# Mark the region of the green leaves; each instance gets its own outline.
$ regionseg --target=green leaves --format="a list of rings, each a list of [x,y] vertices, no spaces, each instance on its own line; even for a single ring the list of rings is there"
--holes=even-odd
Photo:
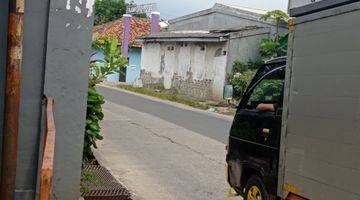
[[[240,99],[244,93],[248,85],[251,81],[257,70],[259,68],[263,65],[265,61],[278,57],[285,56],[287,52],[288,35],[280,36],[278,28],[279,30],[280,23],[284,23],[288,21],[289,18],[287,14],[279,10],[274,10],[267,13],[260,18],[265,21],[271,19],[275,20],[277,26],[276,35],[275,39],[264,39],[260,42],[259,46],[259,50],[261,57],[257,60],[250,60],[246,62],[240,61],[239,60],[234,62],[232,72],[229,77],[229,83],[233,85],[234,89],[234,98]]]
[[[278,57],[285,56],[287,52],[288,34],[283,36],[282,36],[277,40],[268,39],[264,39],[260,42],[260,46],[259,49],[262,59],[266,60]]]
[[[89,83],[90,87],[94,87],[95,85],[100,83],[104,81],[108,75],[121,72],[120,67],[127,67],[127,59],[120,54],[120,50],[118,46],[118,40],[116,36],[108,37],[110,36],[105,36],[99,38],[93,42],[93,47],[101,51],[104,55],[104,60],[100,60],[95,62],[90,65]]]
[[[281,23],[287,23],[289,19],[289,16],[287,14],[280,10],[272,10],[274,11],[270,11],[260,17],[261,20],[266,21],[269,19],[273,19],[275,21],[276,25],[275,41],[277,41],[278,40],[280,36],[279,32],[279,28]]]
[[[96,0],[95,3],[95,17],[94,21],[95,25],[97,25],[112,21],[122,17],[122,15],[126,13],[126,9],[127,5],[124,0]]]
[[[85,133],[84,143],[83,158],[85,162],[91,160],[93,156],[92,153],[91,148],[97,148],[96,142],[103,139],[101,132],[100,122],[104,117],[102,110],[102,106],[105,102],[105,98],[96,91],[95,86],[105,80],[108,75],[119,72],[121,67],[126,67],[127,63],[127,59],[120,55],[120,51],[118,47],[118,41],[116,37],[102,37],[93,42],[93,47],[101,51],[104,55],[104,59],[97,61],[94,63],[90,64],[89,83],[88,92],[87,107],[87,111]]]
[[[246,62],[243,62],[239,60],[236,60],[233,65],[233,73],[242,73],[248,70],[256,70],[264,63],[262,59],[257,59],[255,60],[250,60]]]
[[[247,87],[251,81],[256,72],[256,70],[248,70],[241,73],[239,72],[237,72],[231,76],[229,82],[233,85],[234,89],[234,94],[233,96],[237,99],[238,99],[242,97]]]
[[[275,20],[278,23],[285,22],[286,24],[289,19],[289,16],[284,12],[280,10],[274,10],[272,11],[268,11],[266,14],[262,15],[260,19],[264,21],[266,21],[271,18]]]
[[[99,124],[100,122],[104,117],[104,116],[101,105],[105,103],[104,98],[103,96],[98,93],[97,92],[94,87],[89,87],[88,90],[87,110],[86,125],[85,129],[84,148],[83,155],[84,153],[84,160],[87,161],[91,159],[92,158],[92,154],[91,147],[97,148],[96,141],[99,140],[103,140],[103,136],[99,133],[101,132],[101,128]]]

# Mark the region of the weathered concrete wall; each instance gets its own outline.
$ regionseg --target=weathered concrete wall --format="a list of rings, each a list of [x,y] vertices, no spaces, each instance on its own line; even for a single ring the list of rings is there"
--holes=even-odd
[[[159,87],[160,84],[166,89],[176,89],[181,93],[192,97],[204,100],[207,99],[222,100],[223,90],[225,79],[225,75],[227,47],[227,43],[184,43],[180,42],[176,43],[166,42],[168,43],[148,43],[143,46],[142,57],[142,81],[144,86],[149,87]],[[213,84],[215,79],[217,85]],[[225,55],[222,54],[226,51]]]
[[[16,191],[15,199],[28,200],[36,198],[36,189],[39,155],[39,147],[42,128],[44,124],[42,113],[42,98],[44,93],[49,96],[54,97],[55,101],[56,143],[53,199],[77,199],[79,195],[79,188],[83,137],[85,122],[88,70],[92,23],[92,0],[50,0],[28,0],[25,5],[24,37],[23,48],[23,59],[21,85],[20,118],[17,175],[16,180]],[[0,97],[0,138],[2,138],[3,107],[5,79],[6,57],[6,39],[8,0],[0,1]]]
[[[217,12],[212,13],[207,15],[194,17],[189,19],[174,22],[169,24],[169,30],[213,30],[230,29],[243,27],[248,26],[271,27],[271,35],[274,35],[276,32],[276,26],[269,23],[256,20],[251,20],[243,18],[237,16],[229,15]],[[287,33],[288,31],[286,27],[280,27],[280,32],[282,35]]]
[[[160,44],[158,43],[148,43],[142,47],[142,52],[141,69],[151,73],[151,76],[156,78],[160,78],[161,74],[160,63],[161,65],[161,58],[160,49],[161,51]]]
[[[262,39],[270,38],[270,29],[260,30],[259,34],[247,36],[248,37],[241,37],[241,35],[233,34],[231,35],[231,39],[229,43],[229,50],[226,71],[228,74],[231,73],[233,64],[236,60],[244,61],[245,62],[249,60],[250,59],[254,60],[260,57],[259,50],[259,46]]]
[[[77,199],[79,195],[82,158],[82,152],[84,137],[86,110],[88,77],[91,46],[91,41],[93,22],[93,6],[94,0],[51,0],[50,4],[48,34],[46,57],[46,65],[44,89],[45,94],[54,98],[55,102],[55,120],[57,131],[56,135],[55,164],[53,183],[54,183],[53,199]]]
[[[220,26],[218,24],[217,26],[214,22],[216,15],[214,12],[206,15],[196,17],[189,20],[185,20],[172,23],[170,23],[168,28],[170,31],[177,30],[211,30],[218,29],[216,28]]]

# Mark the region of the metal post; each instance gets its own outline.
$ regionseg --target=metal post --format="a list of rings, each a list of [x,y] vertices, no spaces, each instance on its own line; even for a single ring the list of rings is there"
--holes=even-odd
[[[9,22],[8,39],[7,61],[6,76],[5,110],[5,115],[3,137],[2,162],[1,173],[0,200],[14,200],[16,173],[18,142],[19,117],[20,97],[20,82],[21,76],[22,54],[23,27],[24,11],[24,0],[12,0],[10,3]]]

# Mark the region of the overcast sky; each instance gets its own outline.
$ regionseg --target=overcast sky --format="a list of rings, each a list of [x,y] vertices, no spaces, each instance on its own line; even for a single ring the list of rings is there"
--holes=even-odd
[[[209,8],[211,8],[216,2],[221,3],[232,5],[236,5],[245,7],[254,8],[265,10],[271,10],[278,9],[286,11],[287,9],[288,0],[134,0],[135,4],[157,3],[158,10],[161,14],[162,18],[170,19],[191,13]]]

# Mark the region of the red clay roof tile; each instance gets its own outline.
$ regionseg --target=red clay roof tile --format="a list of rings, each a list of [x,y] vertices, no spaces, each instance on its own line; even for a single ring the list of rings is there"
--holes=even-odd
[[[130,46],[137,47],[141,47],[143,43],[136,41],[136,38],[150,34],[151,23],[151,19],[132,17],[131,19],[131,23]],[[123,18],[120,18],[120,19],[100,25],[94,27],[93,32],[93,39],[95,39],[101,36],[114,36],[114,35],[118,37],[119,43],[121,43],[123,36],[123,32],[124,28],[123,23]]]

